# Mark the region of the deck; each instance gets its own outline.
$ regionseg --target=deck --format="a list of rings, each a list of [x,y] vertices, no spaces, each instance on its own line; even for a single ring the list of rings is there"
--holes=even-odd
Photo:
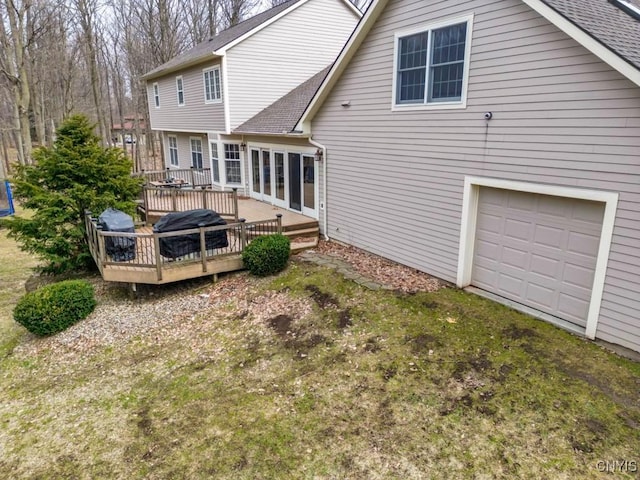
[[[136,229],[135,233],[104,232],[97,226],[97,219],[87,212],[84,220],[91,253],[105,281],[135,284],[162,284],[243,269],[242,251],[254,238],[279,232],[292,238],[292,252],[316,246],[319,233],[317,220],[251,199],[239,198],[236,192],[220,192],[209,189],[169,189],[145,187],[139,209],[147,224]],[[154,233],[150,225],[167,213],[201,208],[213,209],[227,220],[227,225],[204,227],[174,232]],[[167,245],[174,239],[190,238],[189,246],[183,251],[168,253]],[[224,247],[210,242],[214,238],[225,238]]]

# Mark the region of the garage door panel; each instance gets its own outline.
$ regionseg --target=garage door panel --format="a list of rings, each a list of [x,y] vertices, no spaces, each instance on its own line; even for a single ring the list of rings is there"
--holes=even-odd
[[[481,187],[480,191],[472,283],[515,301],[563,318],[585,327],[590,299],[604,213],[603,203]]]
[[[550,226],[536,225],[535,230],[534,242],[539,245],[557,249],[563,249],[566,243],[566,232],[563,228]]]
[[[588,256],[589,258],[593,258],[593,251],[597,252],[600,237],[592,234],[586,234],[578,232],[569,232],[569,239],[567,249],[570,252]]]
[[[513,295],[518,296],[522,295],[524,286],[524,281],[519,277],[502,273],[498,275],[497,282],[497,288],[502,291],[509,293]]]
[[[478,233],[483,232],[487,232],[491,234],[495,234],[495,232],[501,232],[502,228],[502,219],[497,215],[489,213],[484,212],[480,212],[478,216]]]
[[[562,277],[563,282],[573,286],[589,290],[591,290],[593,286],[593,268],[589,268],[582,265],[576,265],[565,261]]]
[[[559,294],[558,311],[562,317],[579,324],[583,323],[583,318],[584,312],[588,310],[589,302],[578,298],[572,295],[568,295],[564,293]]]
[[[518,220],[514,219],[505,219],[504,226],[504,236],[514,239],[519,240],[528,241],[530,238],[534,227],[532,223],[525,221]]]
[[[562,266],[561,262],[556,258],[552,258],[538,254],[532,252],[530,263],[530,272],[537,274],[550,280],[554,280],[557,278]]]
[[[530,282],[527,285],[527,290],[525,294],[528,299],[535,304],[536,307],[540,309],[550,309],[554,308],[556,301],[556,295],[554,289],[548,287],[542,284],[537,284]]]
[[[503,247],[502,252],[501,263],[517,269],[523,271],[528,270],[529,264],[529,255],[526,250],[518,249],[510,247]]]

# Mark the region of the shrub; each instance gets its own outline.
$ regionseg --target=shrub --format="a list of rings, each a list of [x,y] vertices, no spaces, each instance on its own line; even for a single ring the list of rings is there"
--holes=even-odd
[[[51,335],[64,330],[78,321],[87,317],[93,310],[96,304],[93,286],[84,280],[69,280],[45,286],[35,291],[26,294],[20,299],[13,312],[14,320],[22,325],[31,332],[39,336]]]
[[[288,237],[280,234],[275,234],[257,238],[247,245],[242,255],[244,266],[253,274],[257,276],[265,276],[274,274],[283,270],[287,265],[290,255],[290,241]]]

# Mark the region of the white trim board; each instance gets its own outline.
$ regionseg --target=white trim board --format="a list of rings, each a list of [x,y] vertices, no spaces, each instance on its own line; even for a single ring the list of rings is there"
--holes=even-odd
[[[492,178],[465,176],[459,250],[457,278],[457,287],[462,288],[471,285],[479,195],[480,187],[486,187],[585,200],[600,202],[605,204],[605,209],[599,247],[594,275],[594,279],[584,335],[588,338],[595,339],[596,333],[613,233],[619,194],[616,193],[554,185],[532,183]]]

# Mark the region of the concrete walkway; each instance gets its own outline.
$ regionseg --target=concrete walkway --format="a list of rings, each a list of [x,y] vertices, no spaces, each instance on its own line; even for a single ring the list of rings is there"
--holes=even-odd
[[[392,290],[392,287],[378,282],[364,276],[358,272],[348,263],[335,256],[322,254],[312,250],[307,250],[295,256],[299,259],[316,264],[324,267],[331,268],[335,270],[346,278],[354,282],[371,290]]]

